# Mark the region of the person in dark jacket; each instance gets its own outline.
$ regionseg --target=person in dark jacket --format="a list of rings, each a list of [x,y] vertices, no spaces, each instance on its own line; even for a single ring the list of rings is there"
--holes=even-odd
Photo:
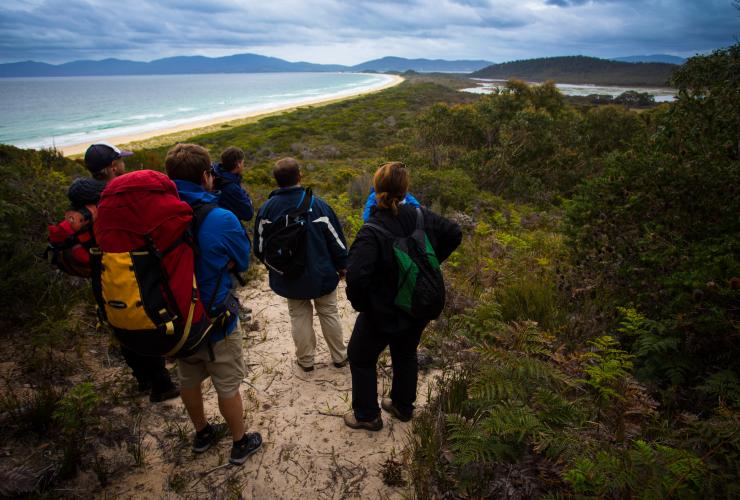
[[[241,149],[234,147],[228,147],[221,153],[220,162],[213,165],[214,183],[214,189],[221,192],[218,203],[221,207],[231,211],[240,220],[244,222],[250,221],[254,214],[253,206],[251,199],[247,193],[242,187],[242,174],[244,170],[244,161],[245,157],[244,153]]]
[[[242,176],[245,166],[245,153],[238,147],[227,147],[220,156],[220,163],[214,163],[212,167],[214,178],[214,190],[219,191],[218,202],[219,206],[232,212],[241,222],[245,223],[251,220],[254,214],[252,200],[242,186]],[[232,288],[236,289],[240,285],[245,286],[246,280],[240,273],[233,272]],[[238,314],[242,321],[251,321],[251,308],[243,304]]]
[[[246,433],[240,387],[246,374],[243,358],[243,336],[235,313],[239,303],[231,293],[231,285],[226,276],[230,268],[245,272],[249,264],[250,244],[243,227],[232,212],[217,206],[211,210],[200,223],[197,234],[198,251],[195,263],[196,279],[202,300],[206,301],[212,318],[226,310],[233,313],[225,324],[214,324],[208,342],[202,344],[197,351],[189,356],[177,359],[178,371],[182,387],[181,396],[196,431],[192,448],[195,453],[203,453],[219,441],[223,434],[217,425],[212,425],[206,420],[201,386],[204,380],[210,377],[217,394],[219,409],[231,433],[233,441],[229,462],[234,465],[241,465],[262,446],[262,439],[259,433]],[[168,151],[165,161],[166,174],[174,181],[181,198],[190,205],[215,204],[218,198],[212,194],[213,180],[210,158],[205,148],[194,144],[179,144]]]
[[[313,328],[313,306],[319,318],[323,335],[328,347],[335,367],[340,368],[346,366],[346,350],[338,311],[336,290],[339,280],[346,273],[347,247],[342,228],[332,208],[319,197],[313,196],[308,213],[306,265],[302,275],[296,278],[286,278],[270,268],[269,273],[270,287],[275,293],[287,299],[298,365],[306,372],[314,370],[316,338]],[[263,261],[264,240],[269,237],[272,223],[301,205],[306,192],[301,185],[300,165],[294,158],[284,158],[276,162],[273,173],[279,188],[271,193],[266,203],[261,207],[255,220],[254,242],[255,254]]]
[[[411,420],[416,397],[417,369],[416,351],[423,331],[429,321],[413,318],[394,304],[397,288],[398,275],[392,245],[394,240],[366,224],[359,231],[350,249],[347,276],[347,296],[352,305],[359,313],[348,345],[348,354],[352,378],[352,410],[343,417],[348,427],[378,431],[383,425],[377,398],[377,381],[376,366],[380,353],[389,345],[393,371],[393,377],[390,397],[382,399],[382,408],[401,421]],[[411,235],[416,226],[416,208],[408,203],[402,203],[408,190],[409,176],[405,166],[397,161],[380,166],[374,177],[377,205],[373,207],[369,221],[400,237]],[[421,207],[425,232],[441,264],[461,243],[462,235],[459,225]]]
[[[73,208],[79,209],[87,205],[97,205],[102,192],[109,181],[125,173],[125,167],[124,158],[134,154],[129,151],[123,151],[112,145],[104,143],[98,143],[90,146],[86,151],[84,159],[87,168],[91,174],[91,178],[78,178],[70,186],[67,194]],[[179,391],[173,382],[165,365],[165,357],[149,357],[140,355],[122,345],[121,352],[127,364],[131,369],[138,385],[138,389],[143,392],[149,392],[150,402],[159,402],[179,397]]]

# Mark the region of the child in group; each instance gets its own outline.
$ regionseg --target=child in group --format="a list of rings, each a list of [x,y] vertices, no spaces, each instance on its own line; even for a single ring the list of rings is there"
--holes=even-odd
[[[247,222],[251,220],[254,214],[252,202],[250,197],[242,186],[242,174],[245,168],[245,153],[237,147],[228,147],[222,152],[219,163],[215,163],[211,166],[214,177],[214,190],[220,191],[219,206],[231,211],[241,222]]]
[[[230,211],[243,223],[250,221],[254,214],[251,198],[242,186],[242,174],[245,168],[245,154],[243,150],[234,146],[225,148],[220,157],[220,162],[212,164],[212,171],[214,178],[214,191],[220,191],[218,203],[220,207]],[[240,309],[239,316],[243,322],[251,321],[251,308],[244,306]],[[232,273],[234,280],[233,285],[235,289],[239,285],[243,286],[247,283],[239,273]]]

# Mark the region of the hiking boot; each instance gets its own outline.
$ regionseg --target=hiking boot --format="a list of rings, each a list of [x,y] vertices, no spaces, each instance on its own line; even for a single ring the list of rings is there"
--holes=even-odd
[[[305,372],[311,372],[314,370],[314,366],[312,365],[307,367],[302,365],[296,360],[297,365]]]
[[[348,359],[344,358],[346,359],[340,362],[333,362],[333,366],[336,368],[342,368],[348,365]]]
[[[206,451],[221,440],[225,436],[228,431],[228,426],[224,423],[221,423],[213,425],[209,424],[202,430],[196,433],[193,443],[192,449],[194,453],[202,453]]]
[[[347,426],[354,429],[363,429],[371,431],[380,431],[383,427],[383,423],[382,419],[379,414],[374,420],[368,421],[358,421],[354,414],[354,411],[350,411],[344,415],[344,421]]]
[[[411,420],[412,415],[408,415],[403,413],[395,407],[393,403],[391,398],[383,397],[381,403],[382,409],[389,413],[394,417],[403,422],[407,422]]]
[[[162,391],[157,391],[152,388],[149,399],[151,403],[156,403],[161,402],[179,397],[180,393],[179,389],[173,385],[171,387]]]
[[[242,465],[248,457],[260,449],[262,445],[262,438],[260,434],[256,432],[252,433],[246,433],[240,441],[234,443],[232,447],[229,463],[233,465]]]

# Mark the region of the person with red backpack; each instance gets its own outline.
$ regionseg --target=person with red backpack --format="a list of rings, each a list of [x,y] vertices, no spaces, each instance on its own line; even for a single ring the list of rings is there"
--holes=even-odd
[[[87,150],[84,157],[85,165],[91,174],[90,178],[78,178],[70,186],[67,193],[74,211],[86,211],[92,215],[88,218],[82,215],[87,220],[85,226],[89,234],[90,245],[82,245],[71,249],[83,255],[66,260],[77,262],[77,267],[87,267],[85,276],[90,277],[89,260],[89,249],[95,240],[92,230],[94,219],[101,194],[110,180],[125,174],[124,158],[134,154],[129,151],[125,151],[106,143],[92,144]],[[178,397],[179,390],[172,381],[166,366],[164,357],[143,356],[121,344],[121,352],[137,383],[139,391],[149,393],[150,402],[160,402]]]
[[[197,453],[205,452],[223,436],[222,429],[208,423],[205,415],[201,387],[202,381],[210,377],[218,395],[219,408],[233,439],[229,463],[239,466],[262,446],[262,438],[258,432],[246,433],[243,417],[243,405],[239,387],[246,374],[243,357],[243,338],[238,319],[239,302],[231,291],[229,271],[244,272],[249,267],[250,243],[244,229],[233,213],[218,206],[218,197],[212,193],[214,182],[209,154],[205,148],[194,144],[178,144],[167,153],[165,167],[168,175],[174,182],[180,197],[192,207],[196,216],[206,210],[193,234],[197,249],[195,268],[196,279],[202,301],[206,304],[206,312],[212,318],[221,318],[210,331],[208,339],[192,354],[177,360],[181,386],[181,396],[196,431],[192,449]]]

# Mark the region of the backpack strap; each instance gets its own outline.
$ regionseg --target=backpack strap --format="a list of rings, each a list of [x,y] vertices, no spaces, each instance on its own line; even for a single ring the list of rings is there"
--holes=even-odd
[[[194,247],[196,254],[200,253],[198,241],[198,234],[201,227],[206,218],[211,211],[219,206],[214,203],[200,203],[192,205],[194,215],[192,225],[192,235]],[[212,314],[214,303],[223,279],[224,275],[228,273],[227,268],[223,268],[219,273],[214,290],[205,308],[206,312],[209,316]],[[227,317],[228,310],[226,309],[211,319],[212,324],[223,323]],[[209,336],[208,344],[209,350],[209,355],[213,361],[212,347]]]
[[[423,230],[424,228],[424,217],[422,212],[420,208],[419,207],[415,207],[416,215],[416,229],[419,230]]]
[[[300,200],[296,208],[287,215],[291,216],[296,217],[301,215],[309,211],[312,206],[314,200],[311,187],[307,187],[303,192]]]
[[[207,216],[213,209],[217,208],[217,204],[213,203],[197,203],[191,206],[193,212],[192,229],[192,233],[191,235],[196,253],[200,253],[198,241],[198,234],[201,227]]]

